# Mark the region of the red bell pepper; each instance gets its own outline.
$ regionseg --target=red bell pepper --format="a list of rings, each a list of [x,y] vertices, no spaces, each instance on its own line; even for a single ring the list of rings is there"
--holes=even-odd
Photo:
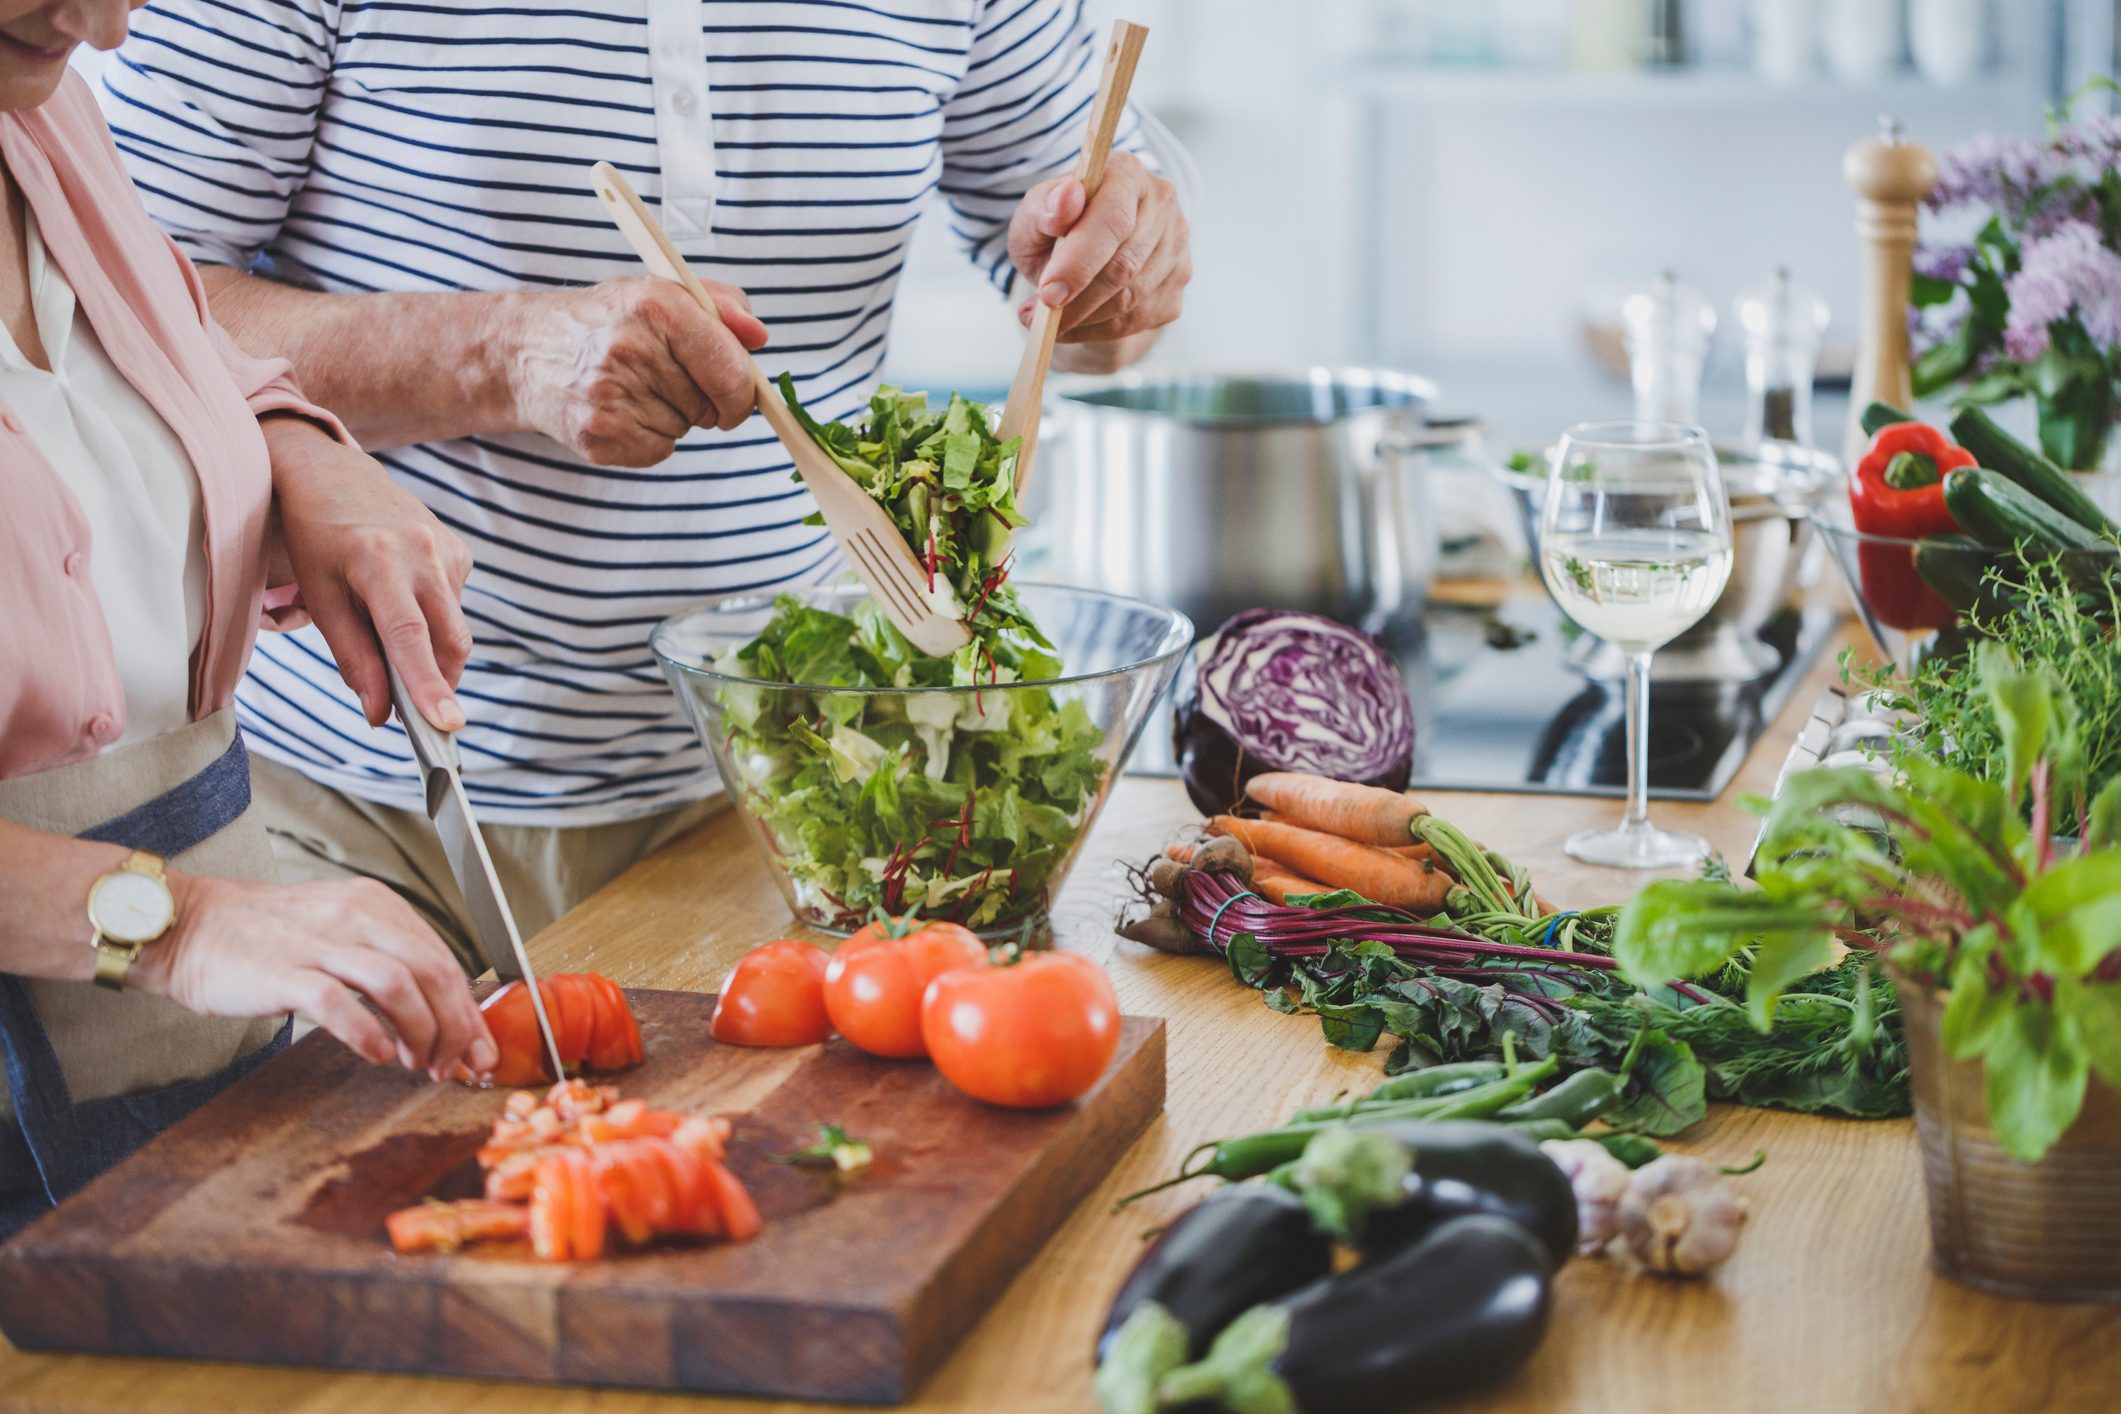
[[[1977,464],[1973,454],[1951,443],[1945,433],[1923,423],[1905,422],[1882,427],[1851,474],[1850,489],[1854,528],[1867,534],[1912,540],[1958,531],[1942,496],[1944,474]],[[1865,598],[1872,614],[1885,626],[1908,631],[1949,628],[1957,621],[1956,611],[1918,574],[1908,547],[1866,541],[1858,546],[1859,566]]]

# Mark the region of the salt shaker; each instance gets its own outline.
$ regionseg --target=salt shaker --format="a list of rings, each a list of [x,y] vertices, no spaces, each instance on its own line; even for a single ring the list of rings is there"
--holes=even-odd
[[[1704,361],[1718,320],[1714,305],[1695,288],[1679,284],[1671,271],[1665,271],[1651,288],[1629,295],[1622,305],[1622,316],[1634,394],[1637,419],[1696,424]]]
[[[1791,279],[1788,268],[1780,268],[1770,283],[1741,296],[1734,306],[1745,343],[1745,361],[1749,398],[1744,437],[1748,444],[1777,440],[1812,445],[1812,392],[1819,346],[1830,316],[1828,306],[1815,292]]]

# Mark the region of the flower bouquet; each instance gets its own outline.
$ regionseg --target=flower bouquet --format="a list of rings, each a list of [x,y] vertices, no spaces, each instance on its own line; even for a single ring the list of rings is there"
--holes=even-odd
[[[2121,401],[2121,116],[2074,114],[2091,90],[2116,91],[2111,81],[2095,81],[2051,117],[2044,140],[1981,137],[1945,154],[1928,205],[1937,214],[1987,215],[1970,240],[1926,244],[1917,252],[1912,297],[1918,355],[1913,370],[1914,393],[1923,399],[1951,391],[1958,402],[1987,405],[2029,397],[2035,405],[2040,447],[2060,467],[2085,470],[2101,467]]]

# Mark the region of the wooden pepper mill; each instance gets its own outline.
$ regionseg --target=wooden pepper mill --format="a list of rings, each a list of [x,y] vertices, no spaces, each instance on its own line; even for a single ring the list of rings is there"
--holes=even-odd
[[[1938,179],[1935,159],[1925,147],[1904,140],[1897,120],[1882,117],[1879,135],[1851,146],[1843,161],[1843,177],[1858,197],[1856,229],[1863,247],[1864,289],[1844,451],[1845,464],[1852,467],[1869,444],[1858,420],[1863,407],[1878,399],[1907,409],[1912,402],[1908,329],[1912,256],[1917,234],[1919,207]]]

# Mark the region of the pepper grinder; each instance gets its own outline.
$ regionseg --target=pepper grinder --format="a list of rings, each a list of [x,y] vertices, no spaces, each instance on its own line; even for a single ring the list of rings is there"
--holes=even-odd
[[[1906,408],[1912,403],[1907,316],[1910,298],[1912,254],[1917,234],[1919,204],[1929,195],[1937,179],[1936,161],[1926,147],[1905,141],[1898,121],[1883,116],[1879,136],[1855,144],[1844,157],[1843,177],[1858,197],[1856,229],[1863,248],[1864,290],[1843,455],[1845,464],[1854,467],[1868,443],[1858,420],[1862,409],[1875,400]]]
[[[1630,294],[1622,305],[1622,316],[1633,387],[1636,419],[1696,424],[1704,361],[1718,320],[1714,305],[1696,289],[1678,283],[1672,271],[1663,272],[1651,288]]]
[[[1783,266],[1768,285],[1745,294],[1737,302],[1736,311],[1745,342],[1745,362],[1749,397],[1744,439],[1749,446],[1773,439],[1808,446],[1813,445],[1812,396],[1818,349],[1830,316],[1827,304],[1810,289],[1793,281],[1787,268]]]

